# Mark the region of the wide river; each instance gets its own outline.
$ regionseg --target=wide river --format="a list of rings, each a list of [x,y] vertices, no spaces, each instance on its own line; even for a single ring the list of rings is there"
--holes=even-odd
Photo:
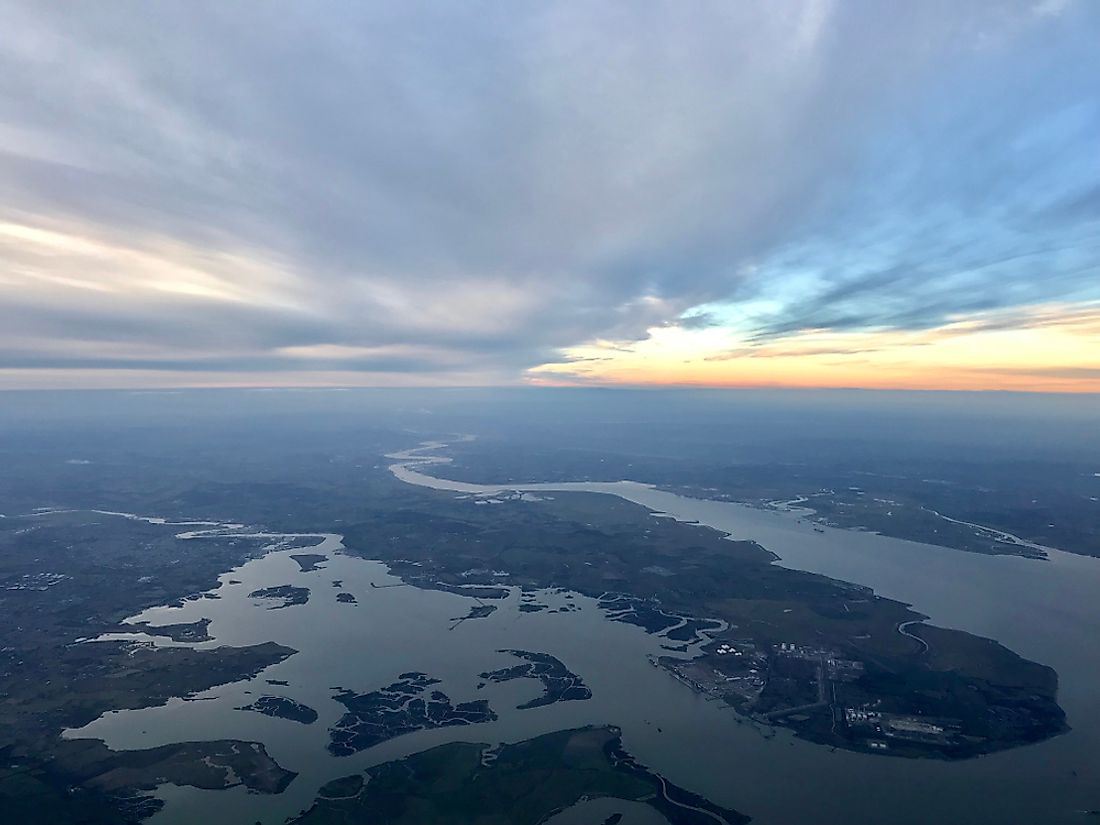
[[[475,602],[468,597],[404,586],[381,564],[341,554],[340,536],[326,534],[316,550],[276,550],[223,575],[217,598],[149,610],[131,620],[164,624],[210,617],[213,640],[197,647],[277,641],[301,652],[248,680],[214,688],[191,701],[173,700],[163,707],[110,713],[68,736],[101,738],[114,748],[143,748],[180,741],[231,738],[262,742],[281,765],[300,774],[282,795],[273,796],[161,786],[156,793],[168,803],[154,823],[277,823],[308,806],[321,783],[447,741],[509,742],[575,725],[609,723],[622,727],[624,745],[643,764],[697,793],[774,825],[882,823],[1079,823],[1100,803],[1100,561],[1053,550],[1045,561],[973,554],[851,530],[815,530],[797,514],[689,498],[633,482],[476,485],[436,478],[426,471],[448,459],[433,454],[445,445],[433,443],[392,456],[392,473],[405,482],[487,502],[507,491],[538,493],[576,491],[615,495],[669,518],[711,526],[737,539],[752,539],[779,556],[779,564],[873,587],[880,594],[909,603],[935,623],[997,639],[1022,655],[1055,667],[1062,682],[1059,696],[1073,730],[1046,742],[966,762],[910,760],[837,751],[795,739],[786,731],[766,735],[717,703],[705,700],[648,661],[664,641],[630,625],[610,621],[593,600],[574,594],[539,592],[536,600],[564,611],[523,612],[517,589],[488,618],[453,624]],[[500,717],[495,723],[408,734],[347,758],[326,753],[327,729],[344,710],[332,697],[338,686],[366,693],[384,686],[409,669],[442,678],[442,688],[455,702],[487,697]],[[540,692],[529,679],[478,688],[478,672],[516,663],[501,648],[518,648],[554,654],[586,681],[593,699],[521,711],[514,706]],[[263,692],[289,696],[318,710],[319,722],[308,726],[238,710]],[[310,587],[309,603],[282,610],[269,610],[246,595],[257,588],[285,584]],[[303,573],[289,556],[296,552],[324,553],[328,558],[320,570]],[[628,811],[623,825],[653,821],[651,811]],[[358,605],[339,604],[336,592],[355,593]],[[580,819],[600,821],[595,806]],[[255,536],[276,543],[290,536]]]
[[[1087,811],[1100,810],[1100,560],[1047,548],[1047,560],[976,554],[854,530],[817,527],[796,511],[767,510],[736,503],[690,498],[632,481],[478,485],[437,478],[424,470],[451,461],[437,453],[446,445],[431,441],[419,448],[395,454],[391,472],[407,483],[469,495],[491,496],[510,491],[545,493],[572,491],[614,495],[676,520],[709,526],[739,540],[753,540],[778,556],[778,564],[872,587],[877,593],[912,605],[933,623],[995,639],[1021,655],[1055,668],[1060,678],[1059,698],[1073,730],[1046,742],[960,763],[908,760],[834,752],[795,740],[728,742],[724,745],[696,730],[663,744],[667,758],[651,762],[660,769],[683,759],[684,773],[668,768],[668,775],[752,815],[758,822],[1029,823],[1081,822]],[[634,745],[643,761],[650,754]]]

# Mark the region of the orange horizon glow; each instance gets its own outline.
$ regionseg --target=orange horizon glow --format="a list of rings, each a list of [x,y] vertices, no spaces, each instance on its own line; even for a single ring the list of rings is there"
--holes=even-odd
[[[362,354],[361,348],[331,347],[279,351],[287,360],[287,369],[276,372],[230,372],[108,368],[40,369],[0,368],[0,389],[199,389],[203,388],[292,389],[475,387],[537,386],[552,387],[756,388],[1035,392],[1089,394],[1100,393],[1100,302],[1038,304],[1025,308],[960,316],[941,326],[924,330],[837,331],[809,330],[764,341],[747,340],[729,327],[716,326],[693,330],[671,325],[651,328],[646,339],[632,342],[596,341],[562,350],[560,359],[528,369],[522,376],[496,369],[463,368],[462,360],[447,359],[449,370],[418,373],[354,370],[350,361]],[[323,368],[312,365],[322,355]]]
[[[1100,393],[1100,305],[1092,303],[1076,305],[1052,304],[1031,307],[1022,312],[974,314],[930,330],[852,332],[808,331],[764,343],[746,344],[722,329],[688,330],[673,327],[652,329],[647,340],[628,345],[600,342],[568,350],[565,362],[542,365],[529,372],[532,383],[547,385],[583,385],[742,388],[761,387]]]
[[[849,383],[808,380],[804,382],[790,381],[737,380],[721,381],[704,379],[694,380],[687,378],[665,380],[661,378],[635,381],[626,376],[621,379],[608,379],[599,383],[564,379],[531,378],[527,383],[532,386],[553,388],[597,387],[620,388],[698,389],[809,389],[935,392],[1018,392],[1070,394],[1100,394],[1100,380],[1091,381],[1018,379],[1014,381],[975,380],[961,377],[956,381],[930,378],[922,381],[923,376],[916,376],[911,380],[884,380],[879,382]]]

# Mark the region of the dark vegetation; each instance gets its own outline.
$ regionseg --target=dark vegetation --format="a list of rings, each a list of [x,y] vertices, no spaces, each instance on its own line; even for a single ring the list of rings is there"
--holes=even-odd
[[[422,694],[439,681],[422,673],[402,673],[398,680],[385,688],[365,694],[359,694],[346,690],[337,693],[335,698],[348,709],[330,731],[329,751],[338,756],[347,756],[399,736],[421,730],[491,721],[497,718],[487,701],[481,700],[455,704],[442,692],[433,689],[426,699]]]
[[[248,597],[278,602],[269,606],[269,609],[280,609],[292,606],[306,604],[309,598],[309,588],[282,585],[264,588],[250,593]]]
[[[498,683],[520,678],[538,679],[543,685],[543,694],[518,706],[519,710],[549,705],[563,701],[582,701],[591,698],[591,692],[580,677],[570,671],[560,660],[548,654],[517,650],[506,650],[501,652],[508,653],[526,661],[522,664],[479,674],[481,679]]]
[[[359,825],[417,825],[428,822],[444,825],[478,822],[535,825],[584,798],[605,797],[642,802],[655,808],[673,825],[743,825],[749,818],[695,796],[642,767],[623,751],[617,731],[608,727],[556,732],[501,748],[490,756],[485,745],[462,743],[447,744],[368,770],[366,783],[355,783],[353,776],[341,780],[338,789],[327,786],[309,811],[293,822],[299,825],[324,825],[355,822]]]
[[[270,716],[298,722],[305,724],[311,724],[317,720],[318,714],[313,708],[286,697],[264,695],[250,704],[237,709],[257,712]]]

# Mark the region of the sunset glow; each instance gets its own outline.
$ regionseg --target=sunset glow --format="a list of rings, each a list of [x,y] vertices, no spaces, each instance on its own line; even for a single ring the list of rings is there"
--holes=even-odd
[[[677,328],[652,329],[649,339],[625,347],[603,342],[568,350],[566,362],[543,365],[530,372],[536,383],[597,383],[643,385],[842,387],[951,390],[960,389],[1066,392],[1100,392],[1100,305],[1077,306],[1052,305],[1029,308],[1011,318],[995,315],[978,315],[924,331],[849,332],[807,331],[770,342],[745,345],[727,330],[689,331]]]
[[[18,3],[6,11],[0,77],[0,388],[268,386],[477,386],[562,384],[936,388],[1100,392],[1100,57],[1100,6],[1085,2],[910,4],[903,9],[807,0],[788,4],[558,4],[540,9],[499,5],[477,15],[436,3],[314,12],[303,5],[268,14],[262,5],[232,4],[213,16],[159,4],[131,10]]]

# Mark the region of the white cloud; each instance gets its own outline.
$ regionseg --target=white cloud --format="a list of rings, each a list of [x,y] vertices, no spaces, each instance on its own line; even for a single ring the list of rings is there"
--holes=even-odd
[[[1013,59],[1062,46],[1060,30],[1030,41],[1025,27],[1060,26],[1025,5],[933,2],[893,9],[810,0],[793,4],[568,2],[545,5],[420,3],[289,5],[243,2],[209,7],[0,4],[8,35],[0,45],[0,340],[0,365],[54,363],[57,371],[143,360],[194,372],[220,354],[219,370],[275,369],[279,362],[338,362],[416,372],[509,379],[588,339],[636,340],[701,304],[736,300],[762,262],[822,225],[822,207],[863,161],[869,143],[935,94],[950,61],[999,59],[995,47],[962,59],[993,33],[1011,39]],[[66,364],[46,341],[69,342]],[[957,122],[918,124],[936,132]]]

